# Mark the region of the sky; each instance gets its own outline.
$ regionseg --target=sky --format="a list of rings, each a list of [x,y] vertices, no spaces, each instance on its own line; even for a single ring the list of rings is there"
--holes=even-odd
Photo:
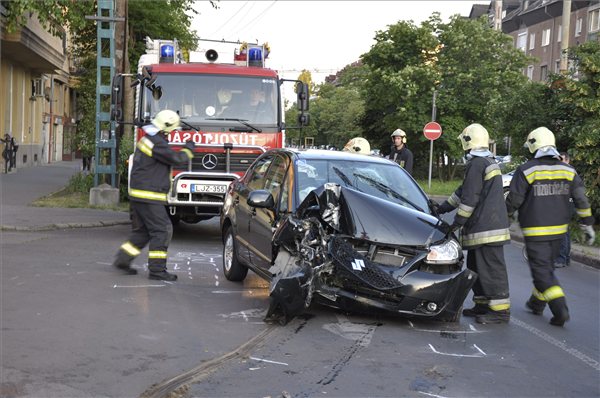
[[[279,72],[281,78],[296,79],[303,69],[310,70],[314,83],[321,83],[327,75],[333,74],[359,59],[360,55],[369,51],[373,44],[376,31],[382,31],[401,20],[412,20],[417,26],[437,10],[445,22],[453,14],[468,16],[473,4],[489,4],[489,1],[459,1],[455,0],[435,1],[301,1],[287,0],[239,1],[221,0],[218,9],[213,9],[207,0],[196,1],[194,8],[201,13],[194,18],[192,27],[201,39],[255,42],[261,44],[268,42],[271,50],[266,66]],[[201,46],[216,49],[225,60],[233,50],[220,49],[218,44],[203,42]]]

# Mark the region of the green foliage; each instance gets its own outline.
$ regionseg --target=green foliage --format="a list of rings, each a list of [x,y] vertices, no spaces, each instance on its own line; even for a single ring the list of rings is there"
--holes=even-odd
[[[14,32],[25,25],[30,12],[35,13],[43,26],[55,36],[62,36],[65,32],[64,28],[65,26],[73,32],[78,32],[86,26],[85,15],[90,15],[89,11],[94,8],[94,2],[90,1],[56,0],[3,0],[0,2],[7,11],[5,20],[6,28],[9,33]]]
[[[69,181],[67,186],[64,191],[66,193],[82,193],[87,194],[93,186],[93,174],[86,174],[79,172],[72,176]]]

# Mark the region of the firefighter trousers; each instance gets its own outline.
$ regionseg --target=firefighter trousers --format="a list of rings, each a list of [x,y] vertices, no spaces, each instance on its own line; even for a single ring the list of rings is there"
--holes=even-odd
[[[167,255],[168,247],[172,237],[172,225],[164,205],[133,201],[131,201],[132,223],[132,231],[127,241],[122,244],[117,255],[117,263],[129,265],[133,259],[138,256],[144,247],[149,243],[148,266],[149,272],[157,272],[166,271]]]
[[[538,292],[542,293],[546,292],[549,288],[556,286],[561,286],[554,272],[554,262],[559,253],[562,239],[553,239],[555,240],[541,241],[524,240],[528,257],[528,261],[534,285]]]
[[[504,256],[503,246],[482,245],[482,246],[468,250],[467,257],[467,268],[477,273],[478,277],[473,286],[474,300],[477,303],[486,303],[494,310],[508,309],[510,307],[508,278]]]

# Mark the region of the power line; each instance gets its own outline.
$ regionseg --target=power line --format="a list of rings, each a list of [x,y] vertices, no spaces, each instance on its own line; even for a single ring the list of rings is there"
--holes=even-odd
[[[247,0],[233,15],[210,35],[209,37],[213,37],[218,32],[226,25],[242,10],[247,6],[249,2]],[[254,3],[251,4],[254,5]],[[251,6],[250,10],[252,8]]]
[[[274,0],[272,3],[259,14],[258,15],[243,26],[231,34],[234,35],[239,32],[245,29],[245,28],[253,23],[263,17],[266,13],[277,1],[278,0]]]

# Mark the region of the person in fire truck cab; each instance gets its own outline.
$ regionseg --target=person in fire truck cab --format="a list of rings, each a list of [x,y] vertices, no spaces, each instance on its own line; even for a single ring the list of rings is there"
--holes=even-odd
[[[553,264],[559,252],[563,236],[567,233],[572,213],[570,198],[575,206],[576,211],[581,220],[580,226],[588,245],[593,245],[595,238],[595,232],[593,228],[594,219],[589,201],[585,194],[584,182],[572,166],[562,162],[556,147],[554,134],[547,127],[539,127],[529,133],[525,145],[534,158],[517,167],[511,182],[506,202],[508,214],[513,215],[518,209],[518,220],[524,237],[528,260],[534,287],[526,306],[536,315],[542,315],[547,303],[553,315],[550,321],[550,325],[563,326],[570,318],[564,292],[555,274]]]
[[[171,183],[170,170],[171,166],[186,164],[193,156],[194,141],[189,140],[185,143],[185,147],[180,151],[175,151],[169,147],[167,137],[168,133],[180,127],[180,116],[172,110],[163,110],[157,113],[151,124],[143,127],[145,135],[137,142],[133,158],[133,162],[130,177],[129,195],[132,218],[132,230],[127,241],[120,246],[113,263],[114,267],[129,275],[137,274],[137,270],[131,267],[131,263],[141,252],[144,247],[149,243],[148,266],[150,279],[170,281],[175,281],[177,276],[167,272],[167,252],[172,236],[172,224],[166,211],[167,196]]]

